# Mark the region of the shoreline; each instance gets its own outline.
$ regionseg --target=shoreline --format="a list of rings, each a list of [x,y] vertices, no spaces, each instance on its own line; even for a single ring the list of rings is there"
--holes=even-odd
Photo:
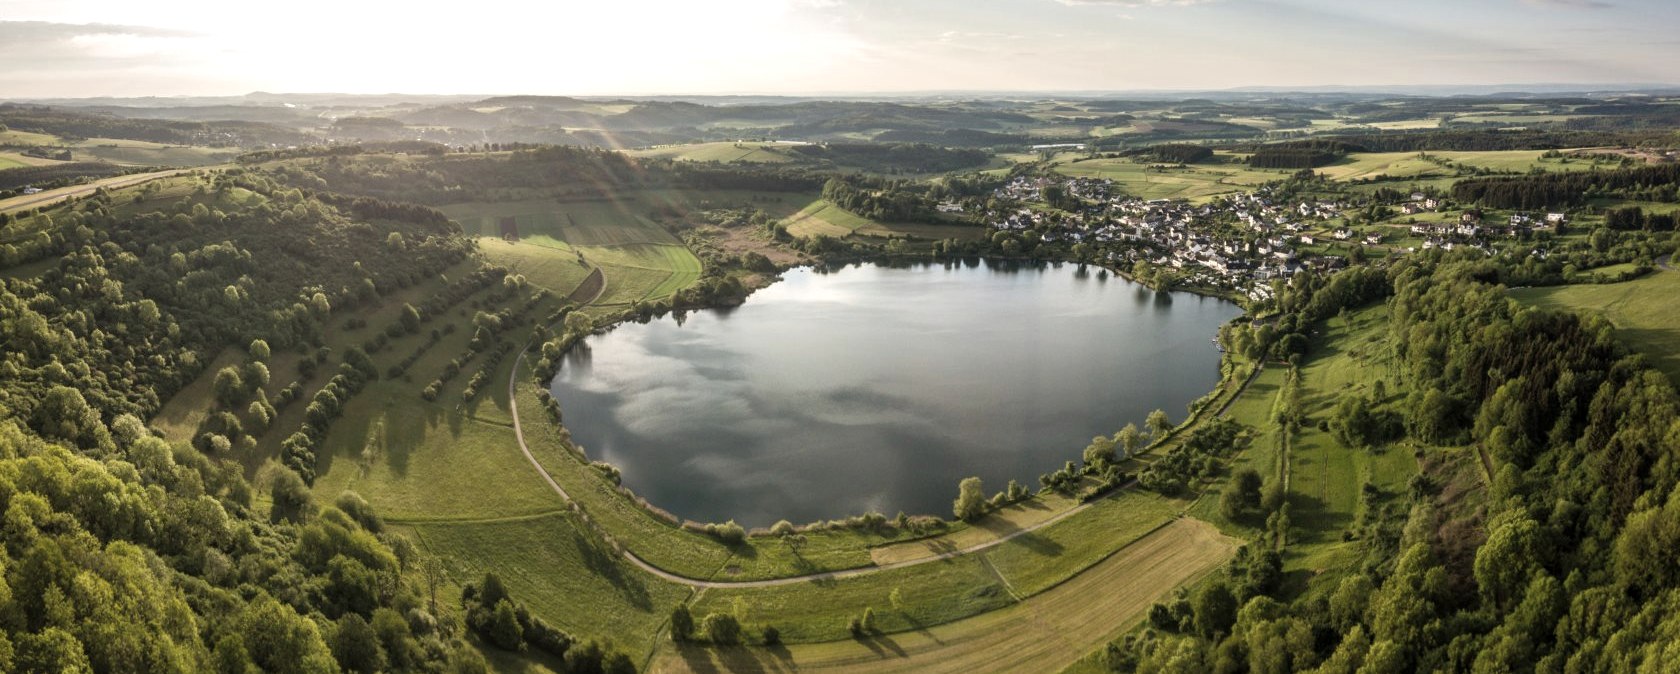
[[[867,256],[840,260],[820,260],[815,263],[780,267],[772,274],[760,274],[768,282],[754,286],[734,303],[713,303],[701,306],[667,309],[650,313],[630,309],[603,316],[591,331],[570,340],[560,354],[562,358],[572,353],[577,344],[591,336],[606,334],[630,321],[649,322],[679,312],[728,310],[742,305],[756,292],[780,281],[784,272],[800,269],[836,271],[850,266],[868,264],[901,268],[938,265],[1001,263],[1035,268],[1056,267],[1066,264],[1095,267],[1113,274],[1121,280],[1158,293],[1184,292],[1198,297],[1227,301],[1242,311],[1226,323],[1245,320],[1252,315],[1247,307],[1224,296],[1187,288],[1161,291],[1105,265],[1068,261],[1028,260],[990,256],[973,256],[934,258],[891,256]],[[1219,377],[1208,390],[1187,404],[1195,407],[1179,423],[1138,451],[1135,456],[1149,455],[1160,445],[1177,437],[1182,429],[1199,421],[1204,411],[1227,390],[1234,379],[1240,378],[1241,368],[1234,366],[1231,355],[1218,348],[1216,330],[1212,337],[1218,354]],[[620,482],[612,488],[651,517],[676,528],[695,529],[724,522],[702,522],[682,517],[652,502]],[[795,525],[795,531],[834,528],[874,513],[843,514]],[[914,537],[910,540],[947,534],[963,526],[962,520],[949,520],[937,513],[906,513],[910,517],[933,517],[946,523],[942,530]],[[556,426],[565,431],[567,443],[577,459],[587,464],[594,462],[585,448],[570,439],[570,428],[562,421]],[[1004,505],[1037,501],[1042,489],[1029,486],[1029,496]],[[541,389],[553,395],[553,383],[558,376],[558,369],[555,375],[535,384]],[[747,528],[748,536],[768,535],[770,526]],[[1079,448],[1071,448],[1061,459],[1078,463]],[[1092,501],[1118,490],[1112,487],[1092,496]],[[573,310],[583,309],[590,305],[584,304]]]

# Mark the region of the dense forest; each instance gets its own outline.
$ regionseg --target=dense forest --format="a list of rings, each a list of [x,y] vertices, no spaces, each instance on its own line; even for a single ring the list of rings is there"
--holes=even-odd
[[[1332,424],[1384,414],[1397,417],[1405,435],[1428,444],[1482,448],[1497,468],[1485,514],[1456,507],[1440,478],[1426,469],[1393,506],[1374,511],[1353,536],[1362,543],[1363,560],[1334,587],[1289,599],[1269,558],[1288,538],[1270,534],[1238,555],[1222,576],[1150,612],[1150,627],[1110,648],[1102,660],[1115,671],[1538,672],[1667,671],[1680,627],[1680,576],[1671,553],[1680,538],[1680,469],[1673,461],[1680,439],[1675,391],[1667,379],[1618,345],[1605,321],[1520,306],[1489,280],[1502,274],[1495,263],[1466,256],[1448,261],[1408,260],[1363,276],[1364,292],[1337,292],[1301,276],[1280,300],[1290,313],[1306,318],[1385,295],[1389,327],[1379,346],[1393,353],[1395,386],[1377,401],[1338,405]]]
[[[907,189],[895,182],[851,176],[830,178],[823,188],[823,198],[850,212],[867,218],[888,222],[903,222],[936,221],[938,216],[933,199],[921,190]]]
[[[278,183],[260,171],[234,169],[203,180],[187,196],[115,200],[104,192],[55,211],[9,222],[5,232],[43,242],[30,250],[39,257],[62,256],[37,277],[7,277],[0,293],[0,503],[7,522],[0,543],[0,672],[267,672],[487,671],[467,632],[562,656],[579,671],[628,671],[629,659],[592,644],[580,644],[528,615],[492,576],[474,588],[465,625],[409,574],[423,561],[412,542],[390,533],[367,503],[349,491],[326,503],[310,493],[300,476],[281,467],[256,484],[212,442],[207,452],[165,442],[143,423],[226,346],[249,347],[243,387],[270,373],[264,364],[275,350],[317,351],[323,322],[466,259],[473,245],[428,210],[361,200],[335,206]],[[267,491],[269,508],[257,507],[257,490]]]
[[[1486,207],[1530,210],[1578,206],[1593,198],[1614,196],[1643,201],[1673,202],[1680,199],[1680,165],[1668,164],[1606,171],[1537,174],[1509,177],[1494,177],[1464,180],[1454,183],[1452,190],[1453,198],[1466,203],[1476,203]]]
[[[1334,162],[1345,156],[1347,150],[1338,144],[1315,141],[1296,143],[1259,146],[1248,159],[1248,163],[1255,168],[1288,169],[1309,169],[1324,166]]]
[[[1121,156],[1129,156],[1142,157],[1161,162],[1189,164],[1210,161],[1214,156],[1214,152],[1211,148],[1203,146],[1179,143],[1170,143],[1149,146],[1123,152]]]

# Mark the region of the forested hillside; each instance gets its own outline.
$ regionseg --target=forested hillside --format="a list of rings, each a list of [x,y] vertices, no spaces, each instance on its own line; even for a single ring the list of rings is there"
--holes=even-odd
[[[9,275],[0,295],[0,505],[6,522],[0,542],[0,672],[187,672],[486,671],[484,659],[464,641],[467,627],[578,662],[578,671],[624,670],[629,660],[594,646],[571,648],[567,636],[531,616],[490,577],[476,591],[475,607],[462,618],[427,585],[415,545],[387,530],[366,502],[352,492],[317,500],[293,471],[270,464],[253,479],[227,453],[226,440],[198,448],[165,442],[143,422],[229,345],[246,353],[245,377],[228,388],[261,387],[282,351],[316,352],[325,322],[467,259],[474,249],[446,219],[428,209],[361,200],[322,201],[252,170],[181,179],[167,191],[151,188],[97,196],[7,224],[8,255],[7,266],[57,258],[36,275]],[[340,376],[361,376],[347,352]]]
[[[1388,393],[1347,397],[1328,419],[1301,419],[1285,407],[1279,422],[1325,424],[1355,451],[1406,451],[1380,435],[1391,431],[1450,456],[1479,452],[1492,475],[1485,506],[1465,508],[1464,486],[1431,469],[1412,480],[1397,509],[1372,510],[1349,535],[1362,549],[1358,567],[1332,586],[1293,592],[1240,555],[1226,575],[1151,613],[1152,627],[1110,648],[1102,660],[1115,671],[1513,672],[1656,672],[1672,668],[1680,623],[1680,570],[1672,553],[1680,539],[1680,428],[1675,391],[1667,379],[1617,343],[1607,322],[1522,306],[1506,297],[1497,264],[1462,256],[1451,262],[1405,261],[1382,273],[1346,272],[1375,282],[1388,328],[1375,345],[1395,362]],[[1358,307],[1367,293],[1297,282],[1280,304],[1317,321],[1339,306]],[[1259,542],[1283,549],[1293,542],[1269,534]],[[1288,519],[1288,505],[1271,517]]]

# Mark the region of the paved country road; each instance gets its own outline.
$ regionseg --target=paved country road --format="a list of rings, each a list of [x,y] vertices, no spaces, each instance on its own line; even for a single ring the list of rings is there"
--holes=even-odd
[[[68,198],[85,196],[93,193],[100,188],[115,189],[131,186],[154,180],[197,170],[216,168],[218,167],[199,167],[188,169],[177,169],[109,178],[82,185],[69,186],[45,191],[35,194],[0,200],[0,212],[9,212],[53,204]]]

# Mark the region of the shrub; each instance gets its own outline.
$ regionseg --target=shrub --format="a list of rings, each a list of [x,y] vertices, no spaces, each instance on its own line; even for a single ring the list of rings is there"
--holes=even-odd
[[[746,533],[742,526],[732,520],[721,524],[707,524],[706,532],[728,545],[736,545],[745,541]]]
[[[722,613],[713,613],[706,616],[702,623],[702,631],[710,642],[720,645],[732,645],[741,643],[742,630],[738,621],[733,615]]]

